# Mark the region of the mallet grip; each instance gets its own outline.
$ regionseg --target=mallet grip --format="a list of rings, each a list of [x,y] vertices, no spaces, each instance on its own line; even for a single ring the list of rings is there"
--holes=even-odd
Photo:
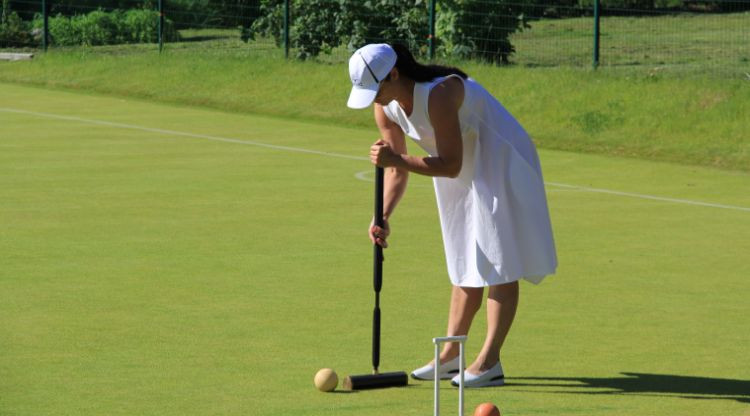
[[[372,361],[374,375],[378,373],[380,357],[380,308],[376,306],[373,313],[373,334],[372,357]]]

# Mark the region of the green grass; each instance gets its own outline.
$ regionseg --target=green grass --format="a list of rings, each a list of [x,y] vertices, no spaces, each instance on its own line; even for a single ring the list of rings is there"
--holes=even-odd
[[[330,365],[342,375],[369,372],[371,293],[370,247],[363,233],[371,211],[372,186],[353,176],[372,169],[361,157],[376,136],[369,112],[348,111],[344,104],[349,87],[344,63],[284,62],[268,40],[247,45],[220,31],[187,33],[188,42],[168,44],[160,57],[152,44],[52,51],[30,62],[0,63],[0,250],[0,415],[210,415],[425,415],[431,413],[431,383],[415,383],[408,389],[325,395],[311,388],[316,369]],[[744,415],[750,411],[750,369],[745,352],[750,339],[746,253],[750,228],[750,144],[747,133],[750,95],[746,80],[688,70],[695,63],[684,57],[635,58],[609,34],[648,23],[615,18],[605,25],[603,43],[618,53],[602,56],[607,66],[597,73],[581,68],[531,67],[520,59],[511,68],[459,63],[516,114],[540,146],[560,262],[560,272],[537,287],[522,285],[521,310],[503,354],[510,385],[502,388],[466,392],[469,408],[484,400],[499,403],[504,415]],[[413,175],[410,189],[392,222],[395,232],[387,254],[383,309],[383,369],[411,370],[431,355],[430,338],[443,333],[449,292],[430,181]],[[347,159],[57,118],[53,115],[258,142],[355,156]],[[519,36],[517,46],[527,51],[540,33],[547,37],[534,51],[581,23],[573,19],[541,23]],[[601,190],[726,205],[722,208],[606,193]],[[470,355],[479,349],[485,319],[480,314],[469,342]],[[705,36],[705,21],[675,19]],[[633,39],[649,46],[638,53],[658,56],[655,39]],[[443,409],[453,409],[456,394],[445,384]],[[8,112],[8,108],[47,114]]]
[[[643,69],[627,73],[566,68],[502,68],[468,62],[462,66],[501,100],[529,131],[542,148],[616,155],[750,171],[750,144],[747,133],[750,110],[750,89],[747,81],[683,76]],[[360,127],[373,126],[370,111],[353,111],[344,106],[350,85],[344,64],[284,61],[273,49],[206,49],[169,50],[160,57],[155,51],[123,54],[106,54],[79,52],[51,52],[27,62],[0,63],[0,82],[10,82],[64,89],[72,89],[118,96],[141,98],[168,103],[203,106],[227,111],[259,114]]]
[[[750,171],[750,145],[747,132],[750,110],[750,90],[746,73],[750,74],[750,43],[745,40],[750,13],[669,15],[647,18],[605,17],[602,22],[602,68],[597,71],[588,70],[590,55],[590,18],[550,19],[532,22],[532,28],[514,35],[513,42],[518,50],[513,66],[500,68],[473,62],[456,62],[500,99],[523,123],[541,148],[621,156],[746,171]],[[360,127],[373,125],[368,111],[353,112],[344,106],[349,87],[343,48],[314,62],[283,61],[282,53],[268,38],[243,43],[236,29],[182,30],[183,42],[165,44],[164,54],[158,55],[156,45],[132,45],[53,50],[28,62],[0,62],[0,81],[75,90],[170,103]]]
[[[138,100],[72,93],[2,84],[0,98],[0,236],[0,392],[0,415],[359,415],[426,415],[432,412],[432,383],[412,382],[411,388],[327,395],[314,390],[311,379],[319,367],[333,367],[342,376],[370,371],[371,247],[364,233],[372,210],[372,184],[355,178],[355,174],[373,170],[364,157],[374,137],[373,128],[353,128],[150,103]],[[506,415],[745,415],[750,409],[748,265],[750,209],[749,174],[543,149],[541,153],[560,263],[559,272],[538,286],[523,284],[520,311],[502,355],[509,385],[501,388],[467,391],[467,409],[487,400],[497,403]],[[444,332],[449,293],[433,193],[428,179],[412,175],[410,188],[392,220],[393,236],[386,257],[383,296],[383,370],[408,370],[424,363],[432,353],[430,338]],[[583,187],[734,206],[722,208],[596,192]],[[480,311],[468,344],[470,359],[478,351],[486,322]],[[264,147],[257,143],[336,153],[353,159]],[[446,384],[442,385],[443,411],[454,409],[456,393]],[[243,144],[179,135],[168,131],[256,142]]]
[[[702,74],[716,76],[741,77],[744,72],[750,72],[750,41],[747,34],[747,28],[750,24],[750,13],[720,14],[690,14],[686,13],[638,17],[601,17],[600,64],[611,69],[629,70],[634,67],[655,67],[659,70],[675,73]],[[591,17],[567,19],[548,19],[532,22],[530,29],[515,34],[510,38],[517,50],[514,60],[518,64],[531,66],[590,65],[592,61],[593,21]]]

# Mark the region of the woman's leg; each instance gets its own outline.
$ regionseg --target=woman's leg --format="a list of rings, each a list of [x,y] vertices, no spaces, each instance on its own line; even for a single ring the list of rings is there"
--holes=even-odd
[[[487,334],[483,347],[474,363],[467,367],[467,371],[473,374],[478,374],[490,369],[498,362],[500,350],[509,331],[515,316],[519,297],[519,286],[517,281],[511,283],[500,285],[490,286],[488,291],[487,312]]]
[[[480,309],[483,296],[483,288],[477,288],[453,286],[452,291],[449,318],[446,336],[467,335],[476,312]],[[440,357],[441,363],[447,362],[459,355],[459,343],[445,343]]]

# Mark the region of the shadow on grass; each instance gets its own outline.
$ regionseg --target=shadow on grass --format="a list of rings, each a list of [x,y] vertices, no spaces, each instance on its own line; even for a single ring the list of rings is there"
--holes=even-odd
[[[677,397],[695,399],[715,399],[734,400],[744,403],[750,403],[750,380],[741,380],[657,374],[631,373],[627,372],[621,377],[602,378],[584,377],[513,377],[506,380],[506,386],[523,387],[554,387],[565,388],[554,393],[579,394],[627,394]],[[602,391],[584,391],[580,389],[609,389]]]
[[[332,391],[329,393],[342,394],[346,394],[361,393],[359,392],[365,393],[371,391],[378,391],[394,389],[411,389],[419,387],[419,384],[415,384],[411,381],[409,384],[401,386],[396,386],[376,388],[366,389],[353,390],[339,389]]]
[[[184,36],[179,40],[182,42],[199,42],[216,40],[237,39],[239,36],[219,35],[198,35],[196,36]]]

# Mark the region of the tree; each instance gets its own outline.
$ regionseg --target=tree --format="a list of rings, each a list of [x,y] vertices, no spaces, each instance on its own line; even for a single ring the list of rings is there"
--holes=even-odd
[[[402,42],[418,55],[426,52],[429,29],[428,0],[292,0],[291,5],[290,40],[298,58],[307,59],[340,46],[345,46],[352,51],[366,43],[387,42]],[[482,59],[494,62],[506,62],[514,50],[509,40],[510,34],[527,27],[533,2],[521,0],[438,0],[437,35],[439,52],[445,56]],[[248,39],[257,35],[273,37],[279,47],[283,40],[283,0],[261,0],[260,9],[261,15],[249,29]]]
[[[528,23],[538,10],[538,5],[533,1],[516,0],[512,1],[500,0],[441,0],[438,4],[439,8],[437,12],[436,31],[439,52],[444,56],[478,59],[496,63],[509,63],[509,56],[516,51],[509,39],[514,32],[530,27]]]

